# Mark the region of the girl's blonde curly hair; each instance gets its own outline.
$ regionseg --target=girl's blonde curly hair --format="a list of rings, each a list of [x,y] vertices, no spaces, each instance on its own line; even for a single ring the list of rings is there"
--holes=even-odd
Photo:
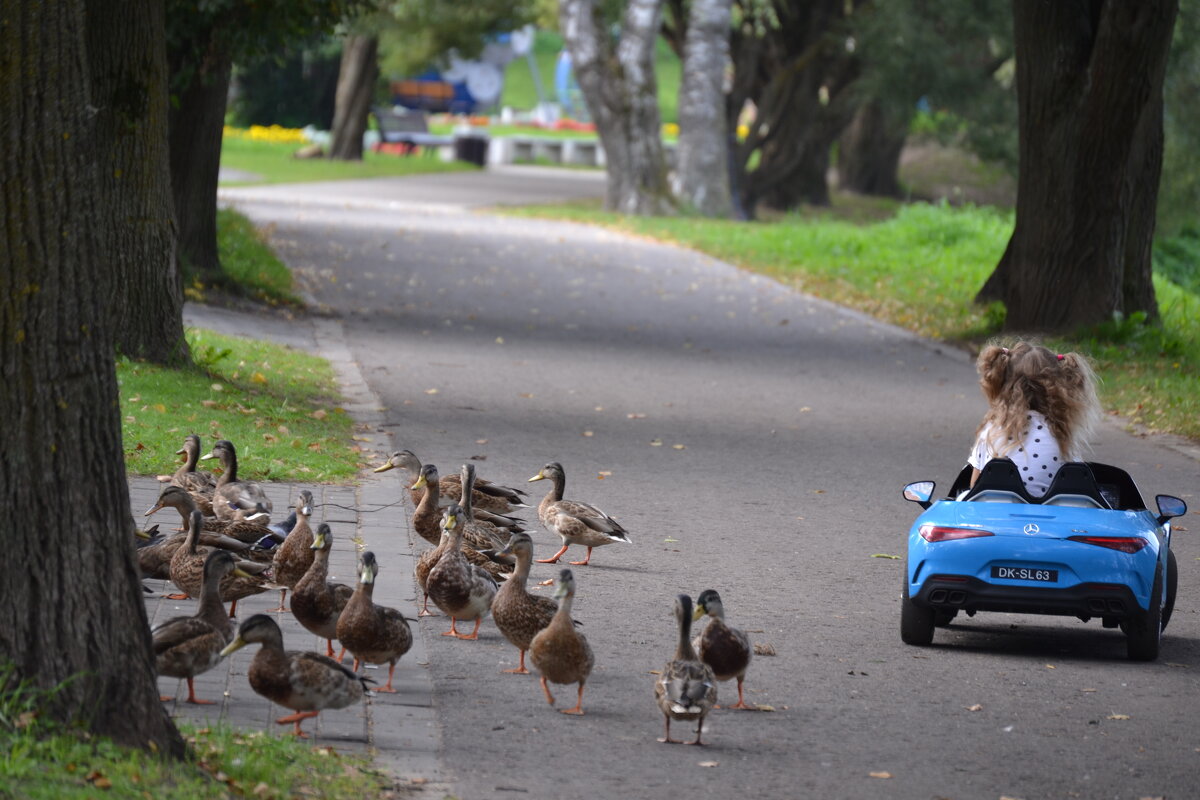
[[[1086,357],[1076,353],[1056,354],[1041,345],[1020,342],[1007,347],[992,344],[982,350],[976,362],[982,391],[989,404],[989,409],[977,431],[977,436],[990,422],[989,444],[996,455],[1005,455],[1021,443],[1028,423],[1027,412],[1036,411],[1043,415],[1063,454],[1068,460],[1080,460],[1100,415],[1095,375]]]

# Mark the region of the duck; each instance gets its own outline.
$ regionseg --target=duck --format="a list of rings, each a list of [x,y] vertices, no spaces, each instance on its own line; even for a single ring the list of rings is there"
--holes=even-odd
[[[508,514],[518,508],[529,507],[525,500],[527,493],[522,490],[495,484],[480,478],[474,486],[473,503],[477,509],[500,514]],[[414,475],[421,475],[422,461],[411,450],[400,450],[392,453],[384,464],[376,468],[373,472],[380,473],[396,468],[402,468]],[[445,502],[461,502],[461,480],[458,476],[448,475],[443,480],[442,494]],[[420,503],[420,493],[416,486],[412,486],[409,491],[414,505]]]
[[[327,640],[327,656],[333,657],[332,640],[338,638],[336,631],[339,616],[354,592],[352,588],[343,584],[327,582],[328,564],[333,538],[330,526],[326,523],[320,523],[310,548],[314,555],[311,565],[300,580],[294,585],[291,600],[291,610],[296,619],[309,631]],[[340,663],[343,657],[339,656],[336,660]]]
[[[169,578],[187,597],[198,597],[203,583],[203,568],[205,560],[213,548],[199,545],[202,516],[199,510],[192,511],[190,528],[182,545],[177,547],[170,563]],[[268,587],[264,577],[228,575],[221,580],[220,591],[222,599],[231,602],[229,617],[235,616],[237,601],[242,598],[264,592]],[[172,598],[181,599],[178,595]]]
[[[384,686],[376,689],[377,692],[394,693],[393,680],[397,661],[412,648],[413,635],[407,619],[396,609],[378,605],[373,602],[373,594],[378,565],[374,552],[364,551],[359,560],[359,580],[336,625],[336,636],[355,658],[353,670],[357,673],[360,663],[389,663],[388,679]]]
[[[274,539],[273,534],[268,526],[254,522],[243,520],[224,520],[213,518],[205,518],[201,530],[226,536],[248,545],[258,544],[265,538]],[[195,495],[181,487],[169,485],[162,489],[156,503],[142,515],[149,516],[164,508],[174,508],[181,515],[182,525],[176,531],[186,531],[191,511],[198,509],[203,510],[195,501]]]
[[[549,689],[548,682],[563,684],[578,683],[577,704],[569,709],[560,709],[562,714],[583,715],[582,698],[586,681],[594,665],[594,656],[586,637],[576,631],[571,615],[576,588],[575,580],[571,569],[562,569],[556,582],[555,599],[559,601],[558,607],[549,624],[535,635],[529,644],[529,655],[531,663],[540,674],[540,685],[549,704],[553,707],[555,700]]]
[[[186,679],[189,694],[185,702],[193,704],[214,704],[215,701],[198,699],[195,694],[194,677],[215,667],[221,660],[221,650],[234,639],[233,627],[222,605],[220,582],[228,575],[247,576],[238,569],[234,556],[227,551],[217,549],[208,554],[204,563],[198,610],[194,615],[171,618],[152,629],[153,648],[156,670],[159,675]],[[174,699],[171,695],[159,698],[165,702]]]
[[[219,440],[201,460],[216,458],[222,462],[223,471],[216,484],[213,497],[213,508],[215,516],[222,521],[244,520],[267,525],[273,508],[272,502],[260,485],[254,482],[238,480],[238,463],[236,449],[229,440]]]
[[[462,551],[465,516],[461,506],[454,503],[447,507],[443,520],[443,528],[448,532],[449,541],[439,559],[428,574],[426,581],[426,593],[442,611],[451,617],[451,629],[441,635],[476,641],[482,620],[490,611],[491,602],[499,588],[495,580],[485,569],[474,566],[467,560]],[[461,620],[474,620],[474,630],[468,635],[457,631],[457,621]]]
[[[312,513],[313,499],[312,491],[301,489],[298,493],[294,510],[295,520],[282,544],[275,548],[272,563],[272,574],[274,582],[280,587],[279,606],[274,611],[285,611],[286,594],[289,588],[293,588],[302,579],[314,560],[315,552],[312,548],[314,541],[314,536],[309,521]]]
[[[242,623],[234,640],[221,651],[221,656],[227,656],[248,644],[259,643],[260,648],[253,658],[247,674],[250,686],[254,691],[272,702],[297,712],[277,719],[277,724],[294,723],[294,735],[299,738],[307,738],[301,727],[302,720],[317,716],[323,710],[344,708],[360,701],[366,696],[371,679],[359,676],[333,659],[315,652],[284,650],[282,632],[275,620],[265,614],[255,614]]]
[[[216,487],[216,479],[210,472],[196,470],[202,448],[201,439],[197,434],[189,434],[185,439],[183,446],[174,455],[184,455],[184,464],[170,477],[170,484],[181,488],[193,494],[196,504],[206,516],[212,516],[212,497]]]
[[[477,514],[474,507],[474,491],[462,492],[462,498],[459,502],[464,516],[464,542],[477,550],[493,548],[502,548],[515,528],[511,525],[501,526],[487,521]],[[468,463],[462,465],[460,475],[460,487],[473,487],[477,479],[474,465]],[[522,530],[519,525],[516,530]]]
[[[628,533],[619,523],[607,514],[594,506],[583,502],[563,499],[565,484],[565,471],[559,462],[550,462],[528,481],[550,480],[553,486],[538,506],[538,517],[544,527],[560,536],[562,540],[562,548],[548,559],[539,559],[538,563],[556,563],[572,544],[587,546],[587,556],[581,561],[571,561],[572,565],[580,566],[589,564],[593,548],[615,543],[631,543]]]
[[[530,674],[524,662],[526,654],[534,637],[549,625],[558,609],[558,604],[550,598],[528,594],[527,587],[528,577],[532,562],[533,548],[532,540],[528,533],[518,532],[512,535],[507,544],[497,555],[514,556],[517,566],[512,575],[499,589],[492,601],[491,612],[494,622],[505,638],[519,650],[519,663],[517,667],[502,672],[514,674]]]
[[[695,739],[687,744],[700,746],[704,719],[717,703],[716,679],[711,668],[699,659],[690,640],[690,632],[693,619],[693,604],[689,595],[681,594],[676,598],[674,611],[678,626],[678,643],[673,659],[664,666],[654,688],[656,701],[665,718],[665,734],[658,742],[680,743],[669,735],[671,720],[698,721]]]
[[[711,668],[716,680],[723,682],[737,678],[738,702],[728,709],[754,710],[754,706],[747,705],[744,700],[743,683],[753,652],[749,638],[745,632],[725,623],[723,604],[719,592],[708,588],[697,597],[693,619],[698,620],[707,614],[710,620],[704,631],[694,639],[693,646],[701,660]]]

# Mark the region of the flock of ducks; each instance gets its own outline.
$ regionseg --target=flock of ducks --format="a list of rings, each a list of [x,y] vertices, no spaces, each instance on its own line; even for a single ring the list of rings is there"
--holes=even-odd
[[[326,523],[312,530],[313,495],[300,489],[293,512],[283,524],[269,525],[272,505],[259,484],[238,479],[236,448],[222,439],[203,457],[200,438],[191,434],[177,454],[185,457],[182,467],[170,477],[147,516],[163,508],[175,508],[184,524],[168,535],[139,533],[139,565],[145,577],[169,578],[185,596],[200,600],[196,614],[167,620],[152,630],[158,674],[186,679],[189,703],[208,703],[196,697],[192,679],[248,643],[261,645],[247,672],[252,690],[294,713],[276,720],[302,737],[301,722],[326,709],[344,708],[363,699],[368,691],[391,692],[396,663],[412,646],[411,622],[397,610],[375,604],[372,597],[378,566],[374,553],[365,550],[358,560],[358,583],[352,587],[328,581],[328,562],[334,536]],[[514,512],[527,507],[524,491],[478,479],[473,464],[463,464],[460,474],[443,476],[406,449],[392,454],[375,472],[399,468],[412,473],[413,529],[433,546],[418,557],[414,574],[424,596],[419,616],[429,615],[429,601],[450,618],[450,628],[441,635],[474,641],[487,616],[519,653],[518,667],[504,672],[524,675],[535,669],[548,704],[556,704],[549,684],[577,685],[576,705],[559,711],[582,716],[584,688],[596,659],[571,613],[577,585],[571,568],[559,571],[552,598],[529,593],[528,582],[533,559],[533,538]],[[694,745],[700,745],[705,716],[717,706],[717,682],[737,679],[738,703],[729,708],[746,709],[742,685],[753,653],[747,634],[726,624],[720,595],[710,588],[693,601],[687,594],[676,597],[677,647],[655,682],[654,695],[665,720],[664,742],[677,742],[670,735],[671,720],[697,723]],[[632,541],[618,521],[589,503],[564,498],[566,479],[562,465],[553,461],[528,480],[552,483],[536,510],[542,526],[561,537],[561,549],[537,563],[557,564],[572,544],[587,548],[586,556],[572,566],[588,565],[594,548]],[[271,590],[280,591],[279,612],[289,609],[306,629],[327,641],[325,653],[285,650],[280,625],[267,613],[251,616],[234,632],[231,620],[239,599]],[[389,664],[388,682],[380,688],[358,673],[362,664]],[[199,460],[218,458],[224,467],[218,479],[197,469]],[[694,639],[692,624],[706,615],[711,619]],[[342,663],[347,651],[354,657],[352,668]],[[473,622],[469,633],[457,626]]]

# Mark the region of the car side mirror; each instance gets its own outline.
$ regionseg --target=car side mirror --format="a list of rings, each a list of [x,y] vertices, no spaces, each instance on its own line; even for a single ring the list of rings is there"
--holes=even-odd
[[[912,483],[904,487],[903,495],[906,500],[917,503],[924,509],[928,509],[931,505],[931,500],[935,487],[935,481],[921,481]]]
[[[1167,521],[1172,518],[1182,516],[1187,513],[1187,503],[1180,498],[1168,495],[1156,495],[1156,503],[1160,515],[1157,521],[1159,525],[1163,525]]]

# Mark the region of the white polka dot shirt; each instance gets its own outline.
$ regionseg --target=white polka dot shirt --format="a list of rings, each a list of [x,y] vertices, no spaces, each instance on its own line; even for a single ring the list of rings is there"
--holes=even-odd
[[[1021,442],[1001,441],[992,444],[987,441],[991,428],[991,422],[981,431],[968,460],[969,465],[981,470],[988,461],[996,457],[1007,457],[1015,463],[1027,490],[1033,496],[1042,497],[1064,459],[1057,441],[1046,424],[1044,417],[1039,412],[1029,411],[1028,416],[1028,425]]]

